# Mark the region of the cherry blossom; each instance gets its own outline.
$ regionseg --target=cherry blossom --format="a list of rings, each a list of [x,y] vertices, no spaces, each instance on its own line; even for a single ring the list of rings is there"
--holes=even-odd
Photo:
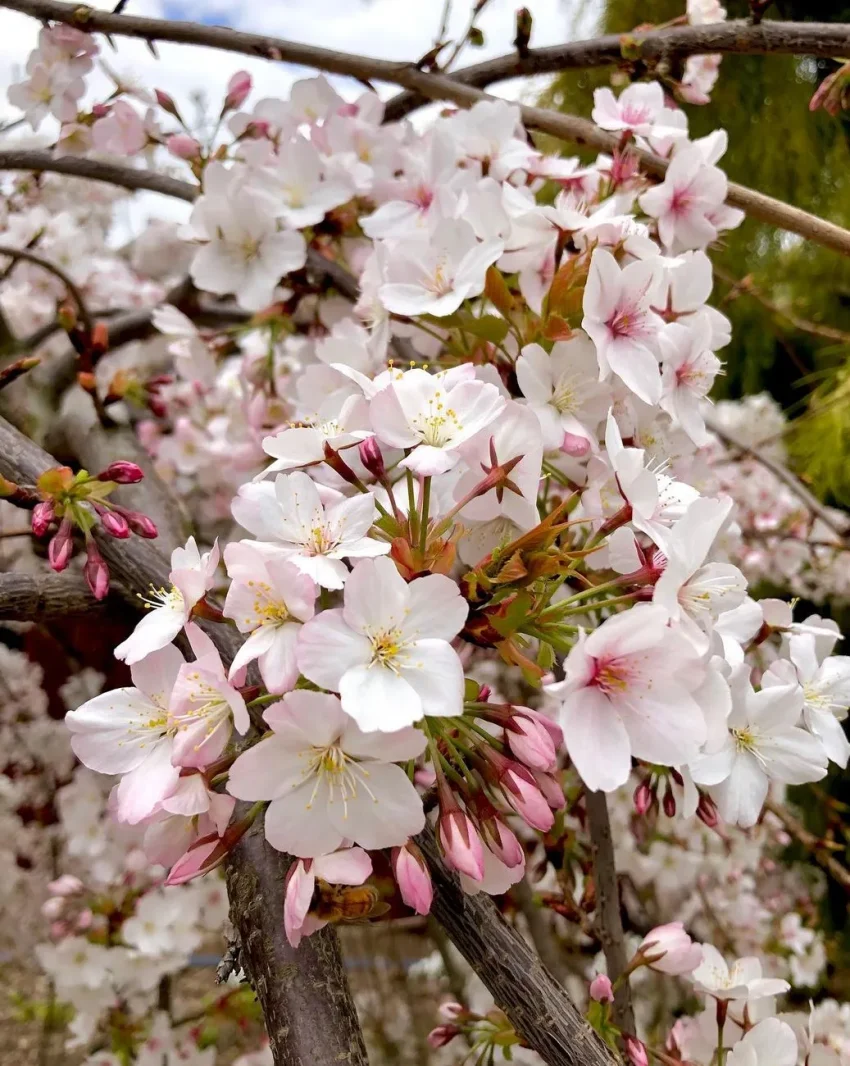
[[[266,709],[264,717],[274,734],[238,757],[231,770],[227,789],[239,799],[271,801],[265,816],[265,837],[274,848],[305,858],[316,858],[338,849],[346,839],[370,850],[400,844],[425,826],[421,801],[403,769],[393,764],[417,757],[425,746],[425,736],[417,730],[403,728],[392,733],[364,733],[344,712],[337,696],[299,690],[287,694],[281,702]]]
[[[309,909],[318,878],[331,885],[359,885],[364,883],[372,873],[372,863],[367,853],[360,848],[352,847],[310,859],[298,859],[290,869],[287,876],[284,910],[284,920],[287,939],[293,948],[297,948],[303,937],[323,927],[328,923],[309,914]]]
[[[298,662],[302,672],[312,682],[339,693],[344,711],[353,717],[361,729],[391,732],[413,724],[424,715],[452,716],[462,713],[463,673],[461,662],[449,643],[462,627],[469,609],[453,581],[437,573],[405,583],[390,559],[361,560],[346,581],[344,607],[325,611],[304,626],[299,639]]]
[[[738,959],[730,967],[720,953],[711,944],[702,944],[703,960],[694,970],[691,976],[697,990],[720,1000],[743,1001],[749,1003],[765,997],[779,995],[789,990],[788,981],[763,977],[761,964],[757,958],[749,957]]]

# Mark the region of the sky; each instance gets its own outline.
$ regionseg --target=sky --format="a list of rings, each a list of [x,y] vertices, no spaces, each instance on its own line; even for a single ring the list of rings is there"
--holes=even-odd
[[[339,50],[401,61],[414,61],[431,49],[440,24],[444,0],[129,0],[125,10],[129,14],[221,24]],[[115,52],[101,36],[103,58],[120,74],[139,80],[148,88],[162,88],[172,95],[187,115],[192,113],[188,103],[192,93],[200,91],[217,107],[230,76],[239,69],[251,72],[255,88],[248,105],[266,96],[285,97],[293,81],[315,73],[308,69],[208,49],[165,43],[157,44],[158,60],[142,41],[115,37]],[[593,35],[595,0],[534,0],[529,4],[534,18],[532,45],[542,46]],[[4,86],[21,79],[27,55],[35,43],[39,26],[35,19],[0,8],[0,81]],[[511,51],[518,0],[489,0],[478,22],[485,36],[484,47],[465,49],[456,67]],[[148,214],[185,218],[186,207],[144,193],[129,211],[134,228]],[[449,25],[449,37],[459,36],[467,24],[473,0],[453,0]],[[534,91],[527,80],[502,83],[492,90],[511,99]],[[351,79],[331,79],[343,95],[356,96],[363,88]],[[5,121],[17,117],[17,112],[0,97],[0,116]],[[377,86],[384,98],[397,91],[393,86]],[[109,9],[114,1],[96,0],[90,6]]]

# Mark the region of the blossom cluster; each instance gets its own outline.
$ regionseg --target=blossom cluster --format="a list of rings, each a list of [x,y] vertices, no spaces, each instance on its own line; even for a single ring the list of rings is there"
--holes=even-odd
[[[293,946],[336,916],[329,902],[370,879],[375,853],[387,851],[402,900],[420,915],[431,909],[431,873],[415,839],[432,825],[443,856],[467,892],[503,893],[524,876],[541,835],[559,830],[587,791],[629,796],[637,818],[667,817],[706,834],[754,829],[772,792],[824,779],[830,762],[846,768],[850,751],[841,723],[850,705],[850,659],[834,654],[838,627],[816,616],[796,621],[788,604],[748,593],[758,562],[741,549],[743,526],[779,502],[725,454],[705,422],[731,324],[711,305],[711,245],[743,219],[726,201],[725,132],[691,139],[686,115],[655,81],[595,93],[593,121],[619,138],[617,150],[590,163],[543,154],[526,135],[517,106],[494,99],[442,114],[422,132],[406,122],[383,123],[383,103],[371,90],[346,101],[323,76],[295,83],[289,100],[263,99],[246,111],[251,79],[235,74],[221,107],[222,141],[206,144],[190,135],[171,96],[157,91],[143,120],[119,84],[115,102],[74,114],[96,46],[84,33],[45,28],[14,98],[36,123],[46,107],[64,124],[57,150],[140,155],[159,143],[181,160],[200,191],[185,228],[191,282],[235,313],[235,329],[208,333],[169,303],[153,315],[173,359],[174,379],[153,378],[137,433],[165,478],[199,496],[208,549],[192,538],[171,552],[170,587],[151,591],[145,615],[115,651],[133,682],[85,700],[66,715],[74,753],[89,770],[118,777],[109,802],[116,822],[141,829],[146,860],[171,870],[151,901],[152,931],[140,901],[125,937],[181,939],[163,917],[183,885],[220,865],[260,815],[268,844],[292,857],[285,890],[285,934]],[[729,967],[716,948],[667,923],[639,944],[631,968],[692,977],[694,991],[708,998],[726,1066],[797,1062],[799,1039],[787,1021],[750,1014],[749,1005],[788,990],[784,978],[763,976],[760,960],[746,956]],[[779,929],[802,982],[819,971],[815,940],[791,923]],[[670,1047],[705,1064],[699,1019],[673,1027]],[[640,172],[634,145],[667,158],[666,176],[655,184]],[[611,1035],[606,978],[591,988],[597,1029]],[[695,98],[708,92],[717,64],[689,68]],[[691,9],[692,22],[723,17],[716,3]],[[127,416],[132,390],[114,390],[115,412]],[[482,1020],[455,1014],[447,1039]],[[640,1041],[629,1037],[632,1062],[647,1061]]]

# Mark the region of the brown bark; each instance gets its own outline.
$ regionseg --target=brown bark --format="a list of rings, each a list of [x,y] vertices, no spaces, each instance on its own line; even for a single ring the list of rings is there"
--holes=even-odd
[[[427,861],[434,885],[433,916],[444,926],[452,941],[481,979],[527,1045],[538,1053],[549,1066],[616,1066],[618,1059],[585,1021],[565,990],[550,973],[525,941],[502,917],[492,899],[487,894],[468,895],[462,891],[456,876],[448,871],[442,862],[433,830],[428,827],[417,839]]]
[[[590,835],[596,897],[596,929],[605,954],[608,977],[615,983],[625,972],[628,962],[621,916],[619,891],[610,821],[605,793],[587,791],[585,796],[588,824]],[[627,977],[616,990],[613,1014],[615,1023],[624,1033],[635,1034],[635,1023],[629,982]]]
[[[105,610],[107,602],[95,600],[84,578],[76,574],[27,574],[5,573],[0,575],[0,620],[31,621]]]

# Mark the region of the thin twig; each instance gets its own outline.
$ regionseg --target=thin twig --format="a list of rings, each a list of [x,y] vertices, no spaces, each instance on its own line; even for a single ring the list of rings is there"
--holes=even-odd
[[[42,256],[27,249],[22,249],[0,243],[0,256],[8,256],[14,261],[25,260],[53,274],[63,283],[76,304],[79,314],[83,321],[87,332],[90,336],[94,327],[94,323],[84,298],[79,288],[66,272],[54,262]]]
[[[825,505],[821,503],[793,472],[778,462],[763,454],[758,448],[747,445],[735,439],[712,420],[706,419],[706,427],[729,448],[760,463],[784,484],[802,501],[812,514],[818,518],[844,541],[850,534],[850,524],[841,525],[833,516]]]
[[[636,1031],[629,979],[625,975],[628,963],[620,907],[620,901],[611,828],[605,792],[587,790],[585,800],[593,861],[594,883],[596,895],[596,928],[605,954],[608,976],[615,985],[614,1020],[623,1033],[632,1034]]]
[[[274,37],[203,24],[119,15],[57,0],[0,0],[1,6],[44,20],[53,19],[90,32],[103,32],[137,38],[207,46],[275,61],[285,61],[355,78],[362,83],[377,80],[397,84],[432,100],[449,100],[462,107],[497,98],[451,76],[426,73],[414,65],[348,54]],[[745,211],[749,216],[794,233],[846,255],[850,255],[850,231],[744,186],[729,183],[726,202]],[[568,142],[610,152],[617,148],[620,137],[602,130],[589,120],[567,114],[518,104],[522,120],[528,129],[538,130]],[[778,40],[761,39],[752,51],[809,51],[828,46],[828,56],[850,50],[850,28],[821,26],[818,33],[807,35],[798,27]],[[647,174],[663,178],[669,162],[647,151],[636,152]],[[718,52],[717,40],[730,38],[705,33],[697,51]],[[712,30],[717,27],[697,27],[701,30]],[[754,27],[760,33],[765,27]]]
[[[782,805],[769,799],[765,803],[765,809],[777,817],[788,833],[807,850],[811,852],[816,862],[839,884],[850,893],[850,871],[835,859],[824,846],[824,842],[811,832]]]

